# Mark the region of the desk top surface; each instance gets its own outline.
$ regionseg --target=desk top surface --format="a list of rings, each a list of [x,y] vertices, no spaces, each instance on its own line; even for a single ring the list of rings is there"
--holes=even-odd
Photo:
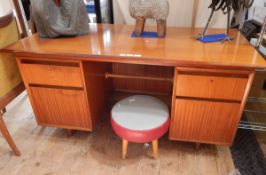
[[[266,62],[262,56],[253,48],[239,32],[232,30],[230,36],[235,39],[229,42],[203,43],[191,38],[200,33],[202,29],[180,28],[171,27],[167,28],[167,34],[165,38],[132,38],[131,34],[135,26],[100,24],[90,24],[90,33],[87,35],[76,37],[50,39],[40,38],[36,34],[24,39],[9,47],[3,50],[15,52],[18,56],[43,55],[49,55],[57,58],[90,60],[95,61],[117,62],[128,63],[175,66],[186,65],[211,66],[220,66],[246,68],[266,68]],[[208,33],[224,33],[226,30],[210,29]],[[155,31],[155,28],[147,28],[146,30]]]

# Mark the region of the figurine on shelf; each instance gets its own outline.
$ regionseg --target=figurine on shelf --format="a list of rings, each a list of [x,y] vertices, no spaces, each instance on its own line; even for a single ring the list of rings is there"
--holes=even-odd
[[[167,0],[130,0],[129,4],[129,8],[130,14],[132,17],[136,19],[135,33],[138,37],[139,36],[141,35],[144,29],[145,24],[145,20],[148,18],[156,19],[157,23],[157,32],[159,37],[164,37],[166,33],[166,20],[168,16],[169,12],[169,4]]]
[[[60,2],[57,0],[55,3],[55,0],[31,0],[31,14],[33,18],[38,32],[41,37],[49,38],[53,38],[63,36],[74,36],[87,34],[89,31],[89,27],[88,25],[89,21],[85,5],[83,0],[61,0]]]

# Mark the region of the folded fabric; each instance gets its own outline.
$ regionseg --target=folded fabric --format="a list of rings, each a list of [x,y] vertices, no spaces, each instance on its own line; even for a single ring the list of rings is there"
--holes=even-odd
[[[158,38],[158,36],[157,32],[141,32],[143,33],[139,36],[138,37],[134,31],[131,35],[131,37],[135,37],[150,38]]]
[[[227,40],[229,37],[225,34],[212,34],[210,35],[206,35],[203,37],[196,38],[198,39],[198,40],[204,43],[215,42],[224,41],[222,40]]]

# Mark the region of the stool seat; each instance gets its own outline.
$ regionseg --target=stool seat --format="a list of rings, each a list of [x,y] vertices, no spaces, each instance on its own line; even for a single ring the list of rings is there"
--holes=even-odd
[[[111,115],[111,122],[113,129],[118,136],[129,141],[142,143],[143,142],[149,142],[159,138],[164,135],[167,131],[169,126],[170,121],[169,116],[169,111],[167,105],[158,99],[154,97],[145,95],[135,95],[124,99],[115,104],[116,105],[112,108]]]

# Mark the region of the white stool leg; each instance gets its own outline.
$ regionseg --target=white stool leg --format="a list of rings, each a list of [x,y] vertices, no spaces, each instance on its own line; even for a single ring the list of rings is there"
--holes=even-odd
[[[154,159],[157,160],[158,158],[158,140],[156,139],[157,140],[153,140],[152,143],[153,151]]]
[[[127,140],[123,139],[122,142],[122,159],[125,159],[126,157],[127,152],[128,142]]]

